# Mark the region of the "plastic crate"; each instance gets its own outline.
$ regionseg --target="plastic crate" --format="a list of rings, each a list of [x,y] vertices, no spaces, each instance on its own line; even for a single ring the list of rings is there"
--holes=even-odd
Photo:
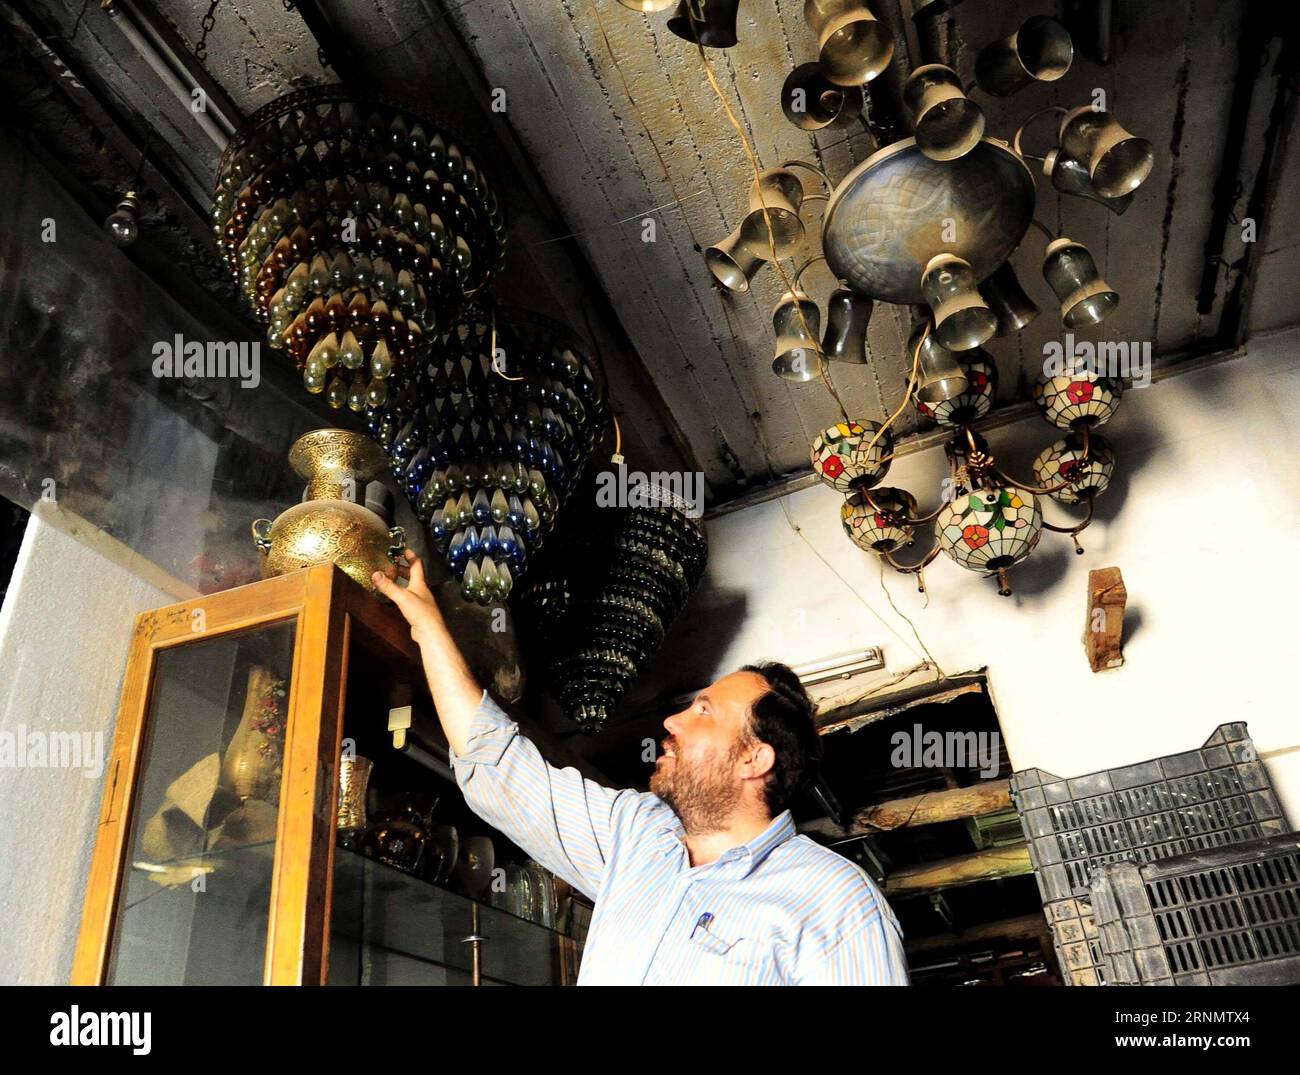
[[[1099,931],[1092,913],[1090,884],[1095,871],[1114,862],[1144,863],[1287,832],[1290,828],[1243,722],[1220,725],[1199,749],[1067,779],[1035,768],[1012,773],[1011,787],[1063,971],[1070,984],[1093,985],[1106,982]]]
[[[1291,833],[1146,863],[1111,863],[1099,869],[1091,881],[1092,904],[1099,933],[1107,984],[1154,985],[1237,985],[1300,984],[1300,833]]]

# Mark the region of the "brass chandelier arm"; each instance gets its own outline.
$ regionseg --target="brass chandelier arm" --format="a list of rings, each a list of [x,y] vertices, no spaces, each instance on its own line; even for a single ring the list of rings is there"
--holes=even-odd
[[[818,262],[826,262],[825,256],[819,253],[811,256],[804,264],[797,269],[793,277],[793,284],[797,287],[804,272],[814,264]]]
[[[1082,493],[1082,498],[1086,503],[1086,510],[1084,519],[1075,525],[1063,527],[1052,524],[1044,519],[1042,523],[1043,528],[1054,532],[1068,534],[1073,537],[1086,528],[1093,521],[1095,506],[1095,497],[1091,489]]]
[[[946,505],[943,501],[934,511],[923,516],[914,517],[882,507],[872,497],[870,490],[864,488],[860,490],[864,498],[874,511],[887,516],[898,519],[904,525],[911,527],[924,526],[936,520]]]
[[[780,167],[786,168],[799,167],[809,170],[818,176],[826,187],[828,193],[834,189],[834,185],[824,170],[816,165],[806,161],[798,159],[784,161]],[[815,195],[807,197],[817,197]]]
[[[1004,482],[1018,489],[1038,495],[1042,494],[1049,495],[1076,484],[1075,480],[1066,480],[1056,485],[1041,487],[1028,485],[1020,482],[1003,473],[1000,469],[993,467],[993,472]],[[1085,426],[1081,429],[1084,443],[1082,455],[1079,461],[1084,464],[1090,460],[1091,443],[1089,427]]]
[[[1034,120],[1043,115],[1054,113],[1065,114],[1068,110],[1061,106],[1047,106],[1032,113],[1020,126],[1015,133],[1012,144],[1015,152],[1018,156],[1044,162],[1045,158],[1024,152],[1021,147],[1021,140],[1023,133]]]
[[[937,543],[918,564],[909,566],[901,564],[894,560],[887,550],[878,554],[897,571],[904,574],[920,574],[937,556],[941,550]]]
[[[1031,219],[1031,227],[1035,227],[1043,233],[1049,244],[1059,238],[1048,227],[1036,218]]]

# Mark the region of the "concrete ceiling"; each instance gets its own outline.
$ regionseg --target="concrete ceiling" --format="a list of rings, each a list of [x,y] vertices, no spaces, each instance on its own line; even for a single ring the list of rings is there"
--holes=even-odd
[[[479,136],[474,148],[505,189],[513,226],[510,257],[498,290],[504,300],[550,312],[593,337],[609,368],[631,463],[649,468],[702,470],[715,506],[808,470],[808,444],[840,411],[820,381],[794,387],[771,374],[771,309],[784,287],[775,272],[764,268],[747,296],[719,292],[700,252],[732,231],[743,214],[752,168],[708,81],[697,49],[666,31],[666,13],[641,16],[610,0],[564,0],[546,5],[513,0],[331,0],[289,11],[279,3],[218,2],[204,36],[209,0],[153,0],[153,8],[190,50],[204,37],[204,68],[244,115],[288,90],[345,77],[429,100]],[[1150,342],[1169,361],[1222,345],[1222,315],[1250,251],[1231,226],[1206,313],[1197,304],[1221,170],[1243,136],[1224,199],[1237,221],[1263,173],[1275,87],[1267,53],[1245,65],[1247,83],[1258,89],[1249,107],[1232,112],[1246,3],[1154,0],[1140,5],[1114,4],[1113,62],[1103,65],[1080,53],[1067,77],[1001,101],[976,93],[992,135],[1009,139],[1022,118],[1044,105],[1086,103],[1098,89],[1125,125],[1156,143],[1157,166],[1125,216],[1058,194],[1040,178],[1037,214],[1049,227],[1087,244],[1123,302],[1094,337]],[[837,180],[899,130],[898,88],[913,62],[947,62],[970,82],[979,46],[1044,11],[1092,24],[1097,0],[968,2],[905,29],[915,0],[875,0],[875,13],[895,31],[894,65],[872,84],[867,120],[851,128],[808,133],[791,126],[780,110],[780,88],[790,68],[817,55],[799,0],[745,0],[736,48],[707,52],[713,70],[765,168],[795,157],[814,161]],[[21,6],[98,78],[121,110],[154,130],[152,154],[168,162],[182,194],[201,209],[219,150],[129,48],[95,3],[29,0]],[[869,333],[869,365],[831,367],[834,383],[850,415],[879,420],[902,402],[908,309],[879,305]],[[1000,404],[1022,401],[1042,362],[1042,343],[1061,332],[1038,268],[1042,246],[1032,233],[1012,259],[1031,297],[1047,312],[1019,337],[990,344],[1001,371]],[[1297,222],[1291,214],[1262,253],[1277,279],[1292,278]],[[1266,286],[1270,326],[1300,320],[1297,290]],[[788,274],[817,248],[819,202],[809,209],[810,246],[786,264]],[[803,281],[822,300],[834,281],[816,264]],[[910,408],[899,419],[903,434],[919,432]],[[495,89],[504,90],[504,114],[489,108]],[[654,241],[644,241],[646,219],[654,220]]]

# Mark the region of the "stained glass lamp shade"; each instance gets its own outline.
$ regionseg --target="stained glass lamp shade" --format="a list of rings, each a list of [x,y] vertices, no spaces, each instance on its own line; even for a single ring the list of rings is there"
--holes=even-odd
[[[934,525],[940,549],[962,567],[975,571],[996,571],[1008,568],[1028,556],[1036,546],[1042,531],[1042,513],[1037,499],[1033,494],[1004,486],[993,486],[960,495],[944,507]]]
[[[1064,374],[1040,380],[1035,386],[1035,398],[1048,421],[1062,429],[1074,430],[1100,425],[1109,420],[1119,405],[1123,390],[1121,381],[1084,370],[1074,374]]]
[[[904,489],[882,487],[869,493],[876,506],[868,501],[866,491],[860,488],[852,490],[841,507],[842,524],[847,536],[862,549],[872,552],[889,552],[911,541],[913,528],[889,517],[890,511],[913,517],[917,514],[917,503],[914,497]]]
[[[857,486],[872,487],[886,476],[893,452],[893,436],[888,431],[871,445],[881,426],[871,421],[838,423],[825,430],[814,440],[811,450],[812,468],[819,478],[837,491],[847,493]]]
[[[1090,432],[1086,449],[1083,435],[1072,433],[1048,447],[1035,459],[1032,469],[1036,483],[1042,487],[1055,490],[1047,494],[1060,503],[1069,505],[1076,504],[1087,495],[1098,495],[1108,487],[1116,462],[1112,448],[1100,434]],[[1067,481],[1074,483],[1061,488],[1054,488]]]

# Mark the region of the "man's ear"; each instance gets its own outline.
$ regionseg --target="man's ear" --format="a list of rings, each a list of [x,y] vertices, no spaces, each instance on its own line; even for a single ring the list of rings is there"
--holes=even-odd
[[[760,740],[755,740],[746,751],[743,757],[742,762],[745,768],[744,776],[756,778],[763,777],[773,769],[775,761],[775,752],[771,745]]]

